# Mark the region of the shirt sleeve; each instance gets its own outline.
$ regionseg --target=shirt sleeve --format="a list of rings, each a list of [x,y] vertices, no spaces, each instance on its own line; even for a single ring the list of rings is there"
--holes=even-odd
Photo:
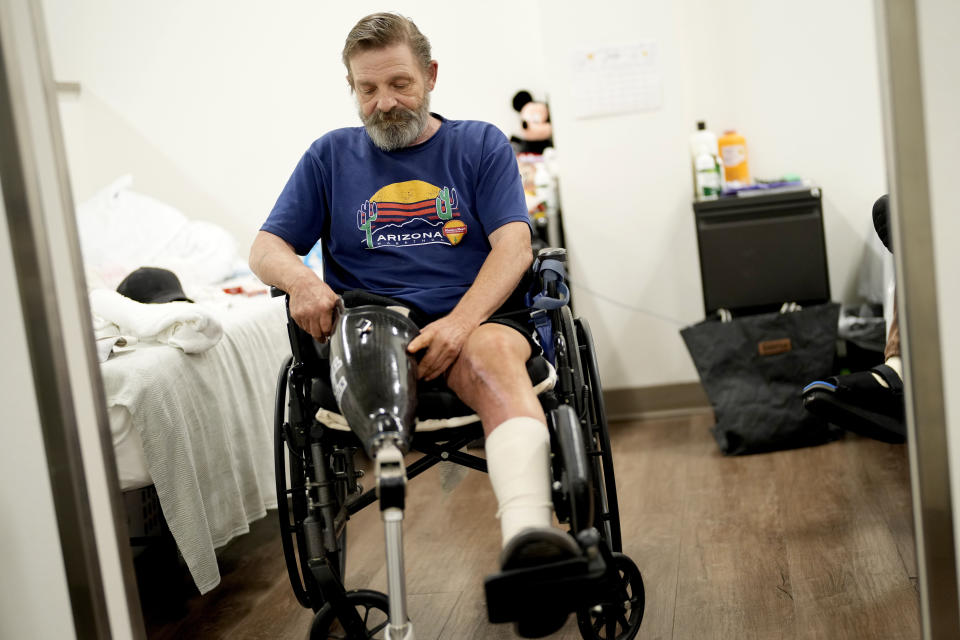
[[[510,222],[521,221],[529,223],[529,217],[518,164],[513,150],[504,134],[491,126],[487,131],[484,137],[476,190],[478,217],[484,232],[488,236],[498,228]]]
[[[320,237],[327,215],[326,199],[323,197],[324,189],[323,173],[318,161],[309,149],[302,157],[290,177],[268,217],[260,229],[273,234],[289,243],[299,255],[305,255],[315,244]]]

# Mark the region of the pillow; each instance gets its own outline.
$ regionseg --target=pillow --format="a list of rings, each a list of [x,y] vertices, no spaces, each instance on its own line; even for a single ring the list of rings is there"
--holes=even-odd
[[[113,289],[130,273],[143,265],[168,269],[178,275],[186,289],[218,282],[233,274],[237,261],[236,242],[226,230],[211,222],[189,219],[177,209],[158,200],[131,190],[132,177],[128,175],[117,180],[77,207],[78,228],[83,256],[88,273],[88,281]]]

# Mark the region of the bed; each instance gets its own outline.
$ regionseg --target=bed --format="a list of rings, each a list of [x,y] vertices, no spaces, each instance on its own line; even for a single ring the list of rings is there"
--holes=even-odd
[[[276,506],[273,463],[273,406],[278,368],[289,353],[283,298],[272,298],[238,259],[233,241],[224,230],[208,223],[197,224],[170,207],[132,191],[130,178],[125,178],[78,207],[78,221],[101,361],[101,369],[121,489],[130,494],[153,485],[164,520],[201,594],[219,585],[220,577],[215,550],[250,529],[248,525]],[[186,349],[166,332],[144,337],[103,309],[121,278],[138,266],[158,266],[175,271],[193,301],[144,306],[144,312],[185,309],[216,329],[208,343]],[[124,299],[136,311],[139,303]]]

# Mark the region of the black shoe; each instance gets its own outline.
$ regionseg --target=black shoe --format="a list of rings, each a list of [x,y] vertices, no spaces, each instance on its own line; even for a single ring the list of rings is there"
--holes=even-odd
[[[500,562],[503,571],[541,566],[573,558],[581,553],[579,546],[570,535],[552,527],[526,529],[515,535],[507,544],[501,553]],[[525,638],[540,638],[554,633],[564,625],[569,615],[568,611],[550,610],[531,611],[530,617],[518,620],[515,625],[516,634]]]
[[[880,365],[869,370],[828,378],[808,384],[802,393],[804,407],[812,413],[839,427],[867,437],[890,443],[904,443],[906,436],[903,384],[898,374],[887,365]],[[876,380],[873,373],[880,375],[889,386],[885,387]]]

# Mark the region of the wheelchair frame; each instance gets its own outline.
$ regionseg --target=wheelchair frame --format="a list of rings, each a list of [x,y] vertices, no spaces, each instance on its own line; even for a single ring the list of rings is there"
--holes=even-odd
[[[319,358],[311,338],[287,316],[292,353],[280,368],[275,405],[275,467],[282,547],[291,584],[298,603],[316,612],[309,638],[345,637],[352,639],[377,637],[381,629],[391,638],[386,622],[370,625],[371,611],[396,614],[387,595],[369,590],[346,591],[343,585],[346,563],[346,524],[351,516],[380,498],[389,545],[399,546],[402,574],[402,544],[397,523],[393,542],[386,510],[399,508],[402,515],[405,482],[445,460],[486,473],[486,460],[461,450],[484,435],[480,423],[416,434],[410,447],[424,455],[390,478],[380,477],[376,487],[364,492],[359,480],[365,474],[353,465],[359,442],[352,433],[329,429],[315,419],[318,405],[310,396]],[[515,621],[532,612],[560,609],[576,612],[581,635],[587,640],[631,640],[638,632],[645,604],[642,576],[630,558],[624,555],[611,447],[592,336],[586,319],[574,317],[568,303],[548,311],[553,328],[557,381],[553,391],[540,395],[551,433],[554,508],[559,521],[568,525],[584,552],[584,556],[548,567],[495,574],[485,581],[490,622]],[[328,636],[335,619],[345,629],[346,636]],[[539,257],[563,260],[562,250],[544,250]],[[558,297],[555,282],[544,284],[546,295]],[[390,582],[390,594],[403,593],[403,583]],[[534,601],[515,596],[534,593]]]

